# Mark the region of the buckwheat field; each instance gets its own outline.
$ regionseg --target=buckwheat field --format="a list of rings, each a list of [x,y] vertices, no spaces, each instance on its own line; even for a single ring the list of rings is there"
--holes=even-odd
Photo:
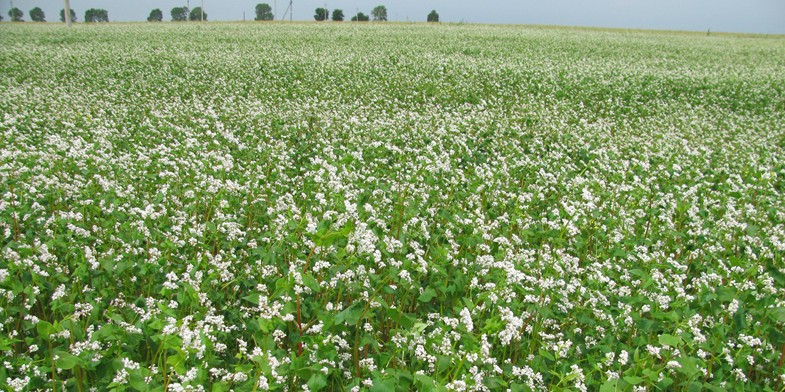
[[[785,45],[784,37],[477,25],[358,24],[344,23],[77,24],[71,31],[60,25],[0,24],[0,386],[8,391],[414,391],[782,391],[785,386]]]

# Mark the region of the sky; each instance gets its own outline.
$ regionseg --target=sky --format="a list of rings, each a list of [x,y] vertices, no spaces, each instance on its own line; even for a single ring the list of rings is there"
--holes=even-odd
[[[785,0],[484,0],[293,0],[293,20],[313,20],[314,8],[342,9],[346,15],[352,15],[358,11],[367,14],[377,5],[385,5],[390,21],[424,21],[431,10],[437,10],[442,22],[455,22],[579,26],[644,29],[702,31],[777,34],[785,34]],[[152,9],[160,8],[168,21],[171,8],[185,5],[189,1],[192,9],[203,1],[210,20],[234,21],[254,18],[255,4],[265,2],[275,9],[277,18],[281,18],[289,4],[288,0],[71,0],[71,7],[76,11],[78,20],[83,20],[84,11],[90,8],[102,8],[107,10],[111,21],[144,21]],[[28,10],[40,6],[44,11],[48,21],[56,21],[63,6],[63,0],[0,0],[0,9],[5,21],[9,21],[8,12],[12,4],[25,12],[25,20],[29,21]]]

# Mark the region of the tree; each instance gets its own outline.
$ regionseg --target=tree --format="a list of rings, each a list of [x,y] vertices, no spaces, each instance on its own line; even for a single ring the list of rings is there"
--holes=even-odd
[[[4,20],[3,19],[2,15],[0,15],[0,21]]]
[[[356,15],[351,18],[351,21],[358,21],[362,22],[365,21],[369,21],[369,16],[366,15],[361,12],[358,12]]]
[[[33,22],[46,22],[45,17],[44,11],[39,7],[34,7],[29,13],[30,17]]]
[[[97,22],[109,22],[108,11],[104,9],[98,9],[90,8],[85,13],[84,21],[90,23]]]
[[[380,5],[376,7],[371,11],[371,13],[374,21],[387,21],[387,10],[385,6],[381,5]]]
[[[161,22],[163,19],[163,15],[161,10],[157,8],[151,11],[150,14],[147,19],[148,22]]]
[[[187,21],[188,17],[189,11],[187,7],[173,7],[170,13],[171,15],[172,21]]]
[[[255,8],[256,14],[255,21],[265,21],[274,20],[274,15],[271,8],[269,4],[265,3],[258,3]]]
[[[8,14],[11,19],[12,22],[23,22],[23,15],[24,17],[23,11],[16,7],[10,9]]]
[[[344,14],[342,10],[340,9],[335,9],[332,14],[332,20],[336,22],[339,22],[344,20]]]
[[[434,10],[432,10],[427,16],[427,22],[439,22],[439,14]]]
[[[70,10],[71,17],[71,21],[74,22],[76,22],[77,18],[76,17],[76,13],[74,9],[72,7]],[[61,9],[60,14],[60,20],[61,22],[65,22],[65,13],[64,9]]]
[[[196,7],[190,12],[189,19],[192,21],[207,21],[207,13],[203,11],[201,7]]]
[[[314,17],[316,21],[324,21],[328,19],[329,17],[329,11],[325,8],[316,8]]]

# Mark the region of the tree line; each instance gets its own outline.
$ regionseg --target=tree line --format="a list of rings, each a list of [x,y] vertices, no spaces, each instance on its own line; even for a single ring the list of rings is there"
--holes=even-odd
[[[190,11],[188,7],[175,7],[170,10],[171,21],[207,21],[207,13],[200,7],[196,7]],[[369,16],[360,11],[351,17],[351,21],[368,21],[372,18],[376,21],[388,21],[387,10],[383,4],[372,9]],[[331,12],[326,8],[316,8],[314,17],[316,21],[332,20],[337,22],[344,21],[345,15],[342,9],[335,9]],[[270,21],[275,19],[272,7],[266,3],[258,3],[255,8],[255,21]],[[108,11],[104,9],[96,9],[92,8],[85,11],[84,22],[109,22]],[[30,19],[34,22],[46,22],[44,11],[38,6],[29,11]],[[13,22],[24,22],[24,12],[15,6],[7,13]],[[163,21],[164,16],[161,9],[156,8],[151,11],[147,19],[150,23]],[[433,9],[427,16],[426,21],[431,22],[439,22],[439,14]],[[70,8],[71,20],[77,22],[76,12]],[[65,23],[65,12],[63,8],[60,12],[60,21]],[[0,16],[0,22],[4,17]]]
[[[109,22],[108,10],[91,8],[86,10],[84,16],[84,21],[90,23]],[[46,22],[46,17],[44,11],[39,7],[35,7],[29,11],[30,20],[34,22]],[[8,14],[12,22],[24,22],[24,12],[17,7],[14,7],[9,10]],[[70,9],[71,19],[73,21],[77,21],[77,17],[74,9]],[[60,15],[60,21],[65,23],[65,10],[61,8]],[[4,19],[0,16],[0,22]]]

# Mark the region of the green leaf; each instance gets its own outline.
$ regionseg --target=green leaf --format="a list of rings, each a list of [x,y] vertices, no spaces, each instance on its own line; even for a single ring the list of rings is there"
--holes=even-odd
[[[396,381],[391,379],[383,380],[377,378],[373,380],[373,384],[370,389],[371,392],[396,392]]]
[[[701,383],[697,382],[693,382],[689,384],[686,389],[689,392],[700,392],[703,390],[702,385]]]
[[[422,374],[415,374],[414,377],[415,385],[417,386],[417,390],[427,392],[433,391],[435,386],[434,380],[430,377],[426,375]]]
[[[772,320],[785,323],[785,308],[781,307],[777,307],[775,308],[771,308],[769,313]]]
[[[668,387],[672,385],[674,382],[674,380],[668,377],[666,377],[657,384],[657,388],[661,390],[666,390],[670,389]]]
[[[714,291],[716,291],[717,297],[720,302],[730,302],[737,297],[737,289],[730,287],[719,287]]]
[[[555,357],[550,353],[546,351],[543,349],[539,349],[539,355],[551,361],[555,361]]]
[[[320,372],[315,372],[317,373],[312,374],[307,383],[308,387],[313,391],[317,391],[322,389],[327,386],[327,376]]]
[[[615,392],[620,390],[618,383],[618,379],[613,379],[615,380],[609,380],[602,384],[599,390],[601,392]]]
[[[504,380],[498,377],[488,377],[490,378],[486,378],[483,382],[485,386],[492,390],[500,390],[505,389],[508,385]]]
[[[673,347],[678,347],[681,343],[681,338],[679,337],[667,334],[663,334],[659,336],[659,343],[662,345]]]
[[[257,294],[252,294],[242,297],[242,298],[247,301],[253,304],[258,305],[260,304],[259,295]]]
[[[700,372],[698,364],[697,359],[689,357],[681,357],[679,360],[682,366],[678,370],[684,374],[689,378],[693,377]]]
[[[356,325],[360,319],[364,308],[360,303],[354,303],[354,304],[340,312],[336,315],[335,320],[335,324],[338,325],[342,323],[346,323],[348,325]]]
[[[703,386],[704,389],[715,392],[727,392],[727,389],[726,389],[722,387],[716,386],[709,383],[704,383]]]
[[[44,321],[39,321],[36,326],[36,329],[39,335],[44,338],[48,340],[50,335],[51,335],[53,330],[53,326],[51,323]]]
[[[634,376],[624,376],[623,379],[628,383],[632,385],[636,385],[640,384],[644,382],[644,379],[640,377]]]
[[[303,281],[303,283],[315,293],[321,292],[321,288],[318,281],[314,278],[312,274],[308,273],[306,273],[302,275]]]
[[[55,355],[57,355],[57,359],[55,360],[55,364],[58,369],[69,370],[81,364],[81,359],[78,357],[71,354],[65,353],[60,353]]]
[[[436,295],[436,291],[432,288],[428,287],[430,288],[426,288],[423,292],[418,298],[419,301],[425,303],[430,302]]]
[[[145,378],[140,375],[136,374],[132,374],[129,378],[129,383],[131,387],[138,391],[147,391],[150,389],[149,384],[145,382]]]

